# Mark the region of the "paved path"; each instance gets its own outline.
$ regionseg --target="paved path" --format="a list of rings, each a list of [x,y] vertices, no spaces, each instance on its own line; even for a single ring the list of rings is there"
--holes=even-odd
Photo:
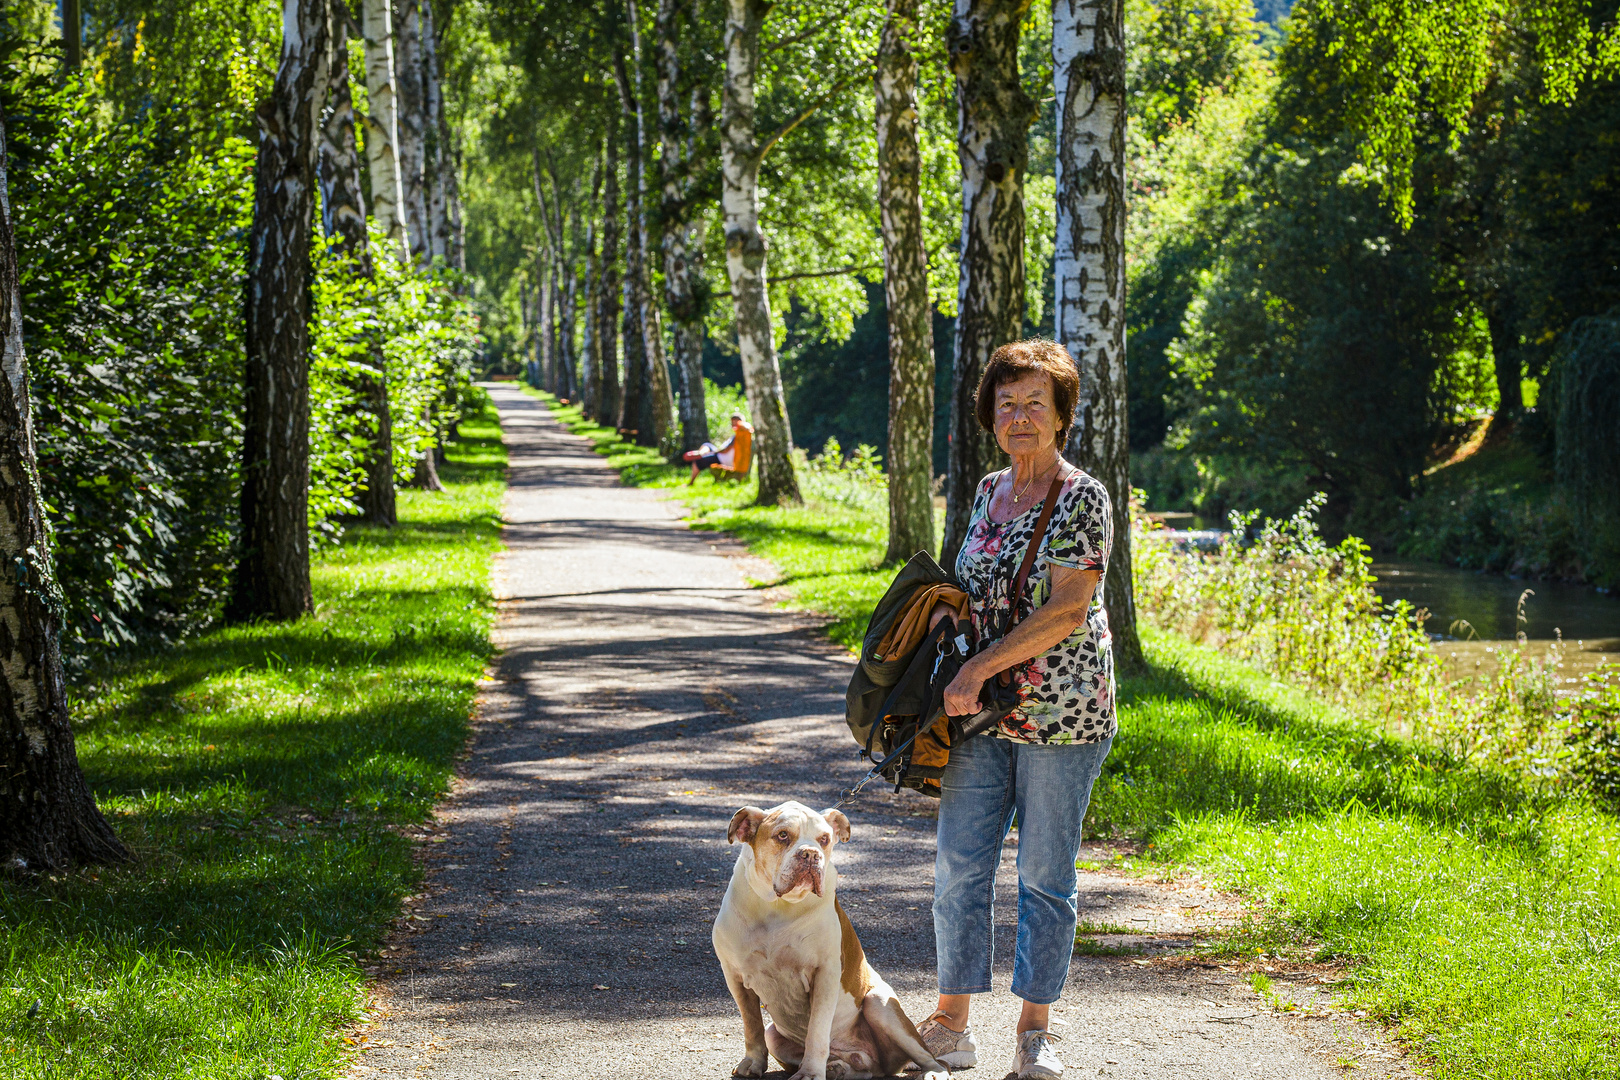
[[[721,538],[683,528],[678,509],[652,492],[621,487],[601,459],[512,386],[492,387],[511,457],[504,554],[498,567],[500,661],[481,695],[475,740],[456,791],[423,839],[430,886],[411,905],[374,976],[377,1022],[363,1031],[355,1076],[601,1080],[636,1077],[726,1078],[741,1055],[741,1029],[707,937],[735,853],[726,850],[726,824],[737,806],[797,799],[821,808],[860,773],[841,715],[850,662],[806,618],[775,610],[744,581],[747,565]],[[1241,973],[1179,958],[1077,957],[1057,1016],[1070,1077],[1313,1078],[1345,1075],[1334,1058],[1359,1059],[1362,1077],[1393,1075],[1378,1063],[1387,1050],[1350,1018],[1284,1019],[1262,1006]],[[895,986],[914,1021],[927,1016],[934,992],[931,912],[934,804],[923,797],[876,790],[849,807],[854,840],[840,849],[841,894],[873,963]],[[1081,875],[1085,918],[1185,940],[1230,914],[1230,901],[1193,883],[1167,885],[1101,872]],[[975,1076],[995,1080],[1010,1063],[1015,1002],[1008,993],[1014,911],[1000,905],[995,994],[978,1000],[974,1020],[984,1049]],[[1297,979],[1277,986],[1316,1011],[1326,996]],[[998,894],[1014,897],[1010,845]]]

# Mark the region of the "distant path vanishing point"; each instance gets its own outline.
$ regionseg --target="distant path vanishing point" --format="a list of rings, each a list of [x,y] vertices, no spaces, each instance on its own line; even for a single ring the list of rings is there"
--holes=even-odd
[[[373,979],[377,1021],[363,1031],[354,1077],[597,1079],[727,1077],[742,1055],[741,1027],[710,946],[709,929],[734,859],[724,835],[734,809],[792,799],[827,807],[862,771],[841,717],[850,660],[820,633],[817,619],[776,610],[746,582],[738,549],[722,537],[688,530],[657,492],[623,487],[603,460],[515,386],[491,384],[510,458],[504,550],[497,567],[499,661],[480,697],[470,757],[422,848],[429,882],[394,934]],[[1338,1057],[1359,1063],[1358,1077],[1409,1076],[1387,1044],[1353,1018],[1281,1016],[1266,1008],[1240,973],[1155,954],[1150,958],[1076,956],[1055,1024],[1070,1077],[1342,1078]],[[935,993],[932,919],[933,801],[877,787],[848,807],[854,838],[840,850],[841,898],[875,967],[894,985],[914,1022],[927,1017]],[[1165,885],[1117,874],[1082,873],[1082,917],[1173,938],[1231,917],[1231,901],[1191,881]],[[1009,993],[1016,890],[1010,841],[998,886],[997,994],[978,999],[973,1020],[983,1048],[975,1077],[998,1078],[1010,1068],[1016,1003]],[[1317,1014],[1327,995],[1302,978],[1275,986]]]

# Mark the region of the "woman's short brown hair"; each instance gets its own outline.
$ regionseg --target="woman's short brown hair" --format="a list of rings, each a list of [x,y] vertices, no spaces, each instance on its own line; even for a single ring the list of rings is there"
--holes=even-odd
[[[1058,418],[1057,443],[1060,448],[1065,445],[1080,390],[1080,375],[1074,362],[1064,347],[1053,341],[1042,339],[1028,339],[1000,346],[993,354],[983,374],[976,396],[976,417],[986,431],[994,431],[995,395],[1000,385],[1032,373],[1045,373],[1051,378],[1054,390],[1054,405]]]

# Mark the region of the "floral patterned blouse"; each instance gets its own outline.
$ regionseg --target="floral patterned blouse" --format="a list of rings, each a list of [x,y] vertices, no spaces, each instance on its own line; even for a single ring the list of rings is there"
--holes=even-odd
[[[1071,636],[1046,653],[1016,666],[1014,673],[1022,703],[993,734],[1017,742],[1059,744],[1101,742],[1117,733],[1111,636],[1099,581],[1086,618]],[[971,599],[972,621],[980,643],[1003,637],[1007,626],[1008,593],[1033,533],[1041,505],[1039,501],[1006,523],[989,520],[990,497],[1004,472],[988,475],[978,487],[966,538],[956,562],[956,575]],[[1110,498],[1100,481],[1076,469],[1060,488],[1056,506],[1019,603],[1021,621],[1051,596],[1051,566],[1105,571],[1113,539]]]

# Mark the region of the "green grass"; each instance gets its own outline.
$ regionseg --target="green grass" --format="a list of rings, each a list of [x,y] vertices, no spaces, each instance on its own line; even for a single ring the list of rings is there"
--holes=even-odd
[[[135,857],[132,864],[0,886],[0,1076],[41,1078],[316,1077],[337,1075],[346,1059],[340,1027],[361,1014],[361,958],[375,949],[418,877],[405,827],[428,820],[466,738],[473,691],[490,652],[489,565],[497,547],[504,452],[492,412],[464,425],[442,473],[446,493],[401,491],[397,529],[353,528],[313,566],[316,615],[295,624],[223,629],[153,655],[134,657],[80,681],[73,689],[79,756],[100,803]]]
[[[1260,902],[1261,917],[1217,946],[1226,955],[1262,952],[1349,961],[1353,972],[1343,991],[1352,1003],[1391,1024],[1433,1075],[1445,1077],[1610,1077],[1620,1074],[1620,832],[1614,817],[1503,772],[1459,767],[1436,753],[1370,729],[1236,662],[1151,630],[1144,640],[1153,671],[1122,686],[1121,734],[1093,800],[1094,825],[1146,837],[1163,864],[1193,864]]]
[[[1216,953],[1234,957],[1259,953],[1344,961],[1351,972],[1339,993],[1391,1026],[1427,1074],[1444,1078],[1609,1077],[1620,1075],[1620,823],[1574,797],[1551,794],[1529,777],[1460,765],[1442,754],[1365,725],[1339,709],[1208,649],[1143,628],[1150,671],[1121,686],[1121,732],[1093,797],[1091,831],[1141,837],[1156,873],[1192,865],[1257,901],[1255,920],[1211,942]],[[771,510],[746,507],[751,489],[711,491],[705,479],[688,499],[700,527],[725,527],[778,567],[795,603],[828,613],[834,637],[850,644],[893,572],[877,568],[885,541],[883,515],[864,508]],[[611,433],[581,425],[576,410],[562,410],[563,418],[596,439],[612,460],[632,465],[627,481],[667,486],[684,478],[647,451],[626,451]],[[1083,951],[1107,948],[1081,934]]]

